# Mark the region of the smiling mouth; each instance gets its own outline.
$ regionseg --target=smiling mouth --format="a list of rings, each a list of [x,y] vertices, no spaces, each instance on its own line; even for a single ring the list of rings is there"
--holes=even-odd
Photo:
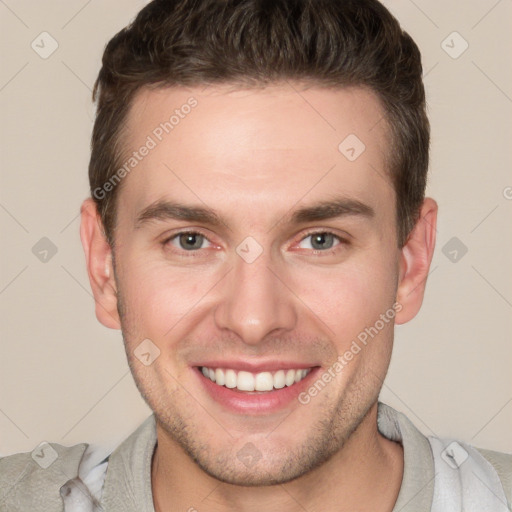
[[[233,369],[211,368],[203,366],[198,368],[204,376],[219,386],[237,391],[248,392],[269,392],[292,386],[305,378],[310,373],[313,368],[299,369],[290,369],[255,373],[244,371],[238,371]]]

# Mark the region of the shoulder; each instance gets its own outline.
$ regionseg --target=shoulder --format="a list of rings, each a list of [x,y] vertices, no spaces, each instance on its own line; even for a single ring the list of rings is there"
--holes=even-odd
[[[41,444],[31,452],[19,453],[0,458],[0,509],[14,512],[30,510],[34,512],[43,511],[47,512],[62,511],[62,499],[60,495],[60,488],[69,480],[77,476],[80,462],[88,445],[84,443],[68,447],[53,443],[41,443]]]
[[[494,468],[497,473],[503,487],[506,496],[509,503],[512,503],[512,454],[477,448],[476,449]]]
[[[495,452],[480,449],[460,441],[429,436],[428,438],[432,449],[436,474],[434,489],[433,511],[443,511],[450,505],[459,511],[464,503],[467,511],[492,510],[496,512],[508,512],[510,508],[510,482],[512,470],[511,461],[512,457],[504,453]]]

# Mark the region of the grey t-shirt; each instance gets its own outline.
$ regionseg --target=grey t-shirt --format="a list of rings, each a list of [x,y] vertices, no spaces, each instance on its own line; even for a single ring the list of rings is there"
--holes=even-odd
[[[30,453],[17,454],[0,459],[0,511],[63,512],[63,503],[59,490],[68,480],[76,476],[79,463],[87,447],[85,443],[67,448],[56,444],[50,444],[59,457],[46,469],[40,467],[33,459]],[[155,418],[152,414],[124,441],[110,455],[101,500],[101,506],[105,512],[154,512],[151,484],[151,463],[157,440]],[[404,450],[404,472],[400,491],[393,512],[430,512],[433,506],[435,481],[434,459],[430,442],[409,420],[406,416],[379,402],[378,415],[378,429],[387,438],[401,443]],[[496,470],[510,505],[512,482],[512,456],[496,452],[478,450]],[[503,503],[503,511],[511,506]]]
[[[117,512],[126,511],[154,512],[151,488],[151,466],[152,456],[156,443],[155,422],[153,414],[111,455],[102,500],[107,511]],[[378,428],[385,437],[402,443],[404,450],[404,473],[401,489],[393,512],[425,512],[430,511],[433,495],[434,471],[433,459],[428,440],[412,424],[407,418],[390,407],[380,403],[378,417]],[[201,509],[198,502],[196,509]]]

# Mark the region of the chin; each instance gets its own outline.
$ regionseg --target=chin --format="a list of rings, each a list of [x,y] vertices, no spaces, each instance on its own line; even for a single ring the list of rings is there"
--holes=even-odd
[[[230,468],[221,468],[217,466],[207,465],[202,464],[198,461],[196,462],[205,473],[219,481],[228,484],[247,487],[260,487],[284,484],[294,480],[302,476],[308,472],[309,468],[297,468],[294,472],[292,468],[284,469],[281,464],[277,465],[270,465],[262,466],[261,464],[259,468],[241,466],[237,464]]]

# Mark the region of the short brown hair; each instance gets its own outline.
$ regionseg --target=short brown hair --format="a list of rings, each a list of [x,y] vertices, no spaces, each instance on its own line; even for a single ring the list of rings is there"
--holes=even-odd
[[[116,200],[120,186],[98,198],[96,193],[120,168],[123,126],[135,94],[143,87],[192,86],[223,83],[264,85],[287,80],[302,81],[333,87],[361,86],[370,88],[380,98],[390,130],[392,150],[388,156],[389,172],[396,194],[398,244],[403,246],[418,217],[425,192],[428,163],[430,129],[426,111],[420,52],[414,42],[385,7],[375,0],[154,0],[141,10],[134,21],[111,39],[104,52],[101,70],[94,86],[93,101],[97,101],[97,113],[92,136],[89,172],[90,188],[98,209],[108,241],[113,246],[116,220]]]

